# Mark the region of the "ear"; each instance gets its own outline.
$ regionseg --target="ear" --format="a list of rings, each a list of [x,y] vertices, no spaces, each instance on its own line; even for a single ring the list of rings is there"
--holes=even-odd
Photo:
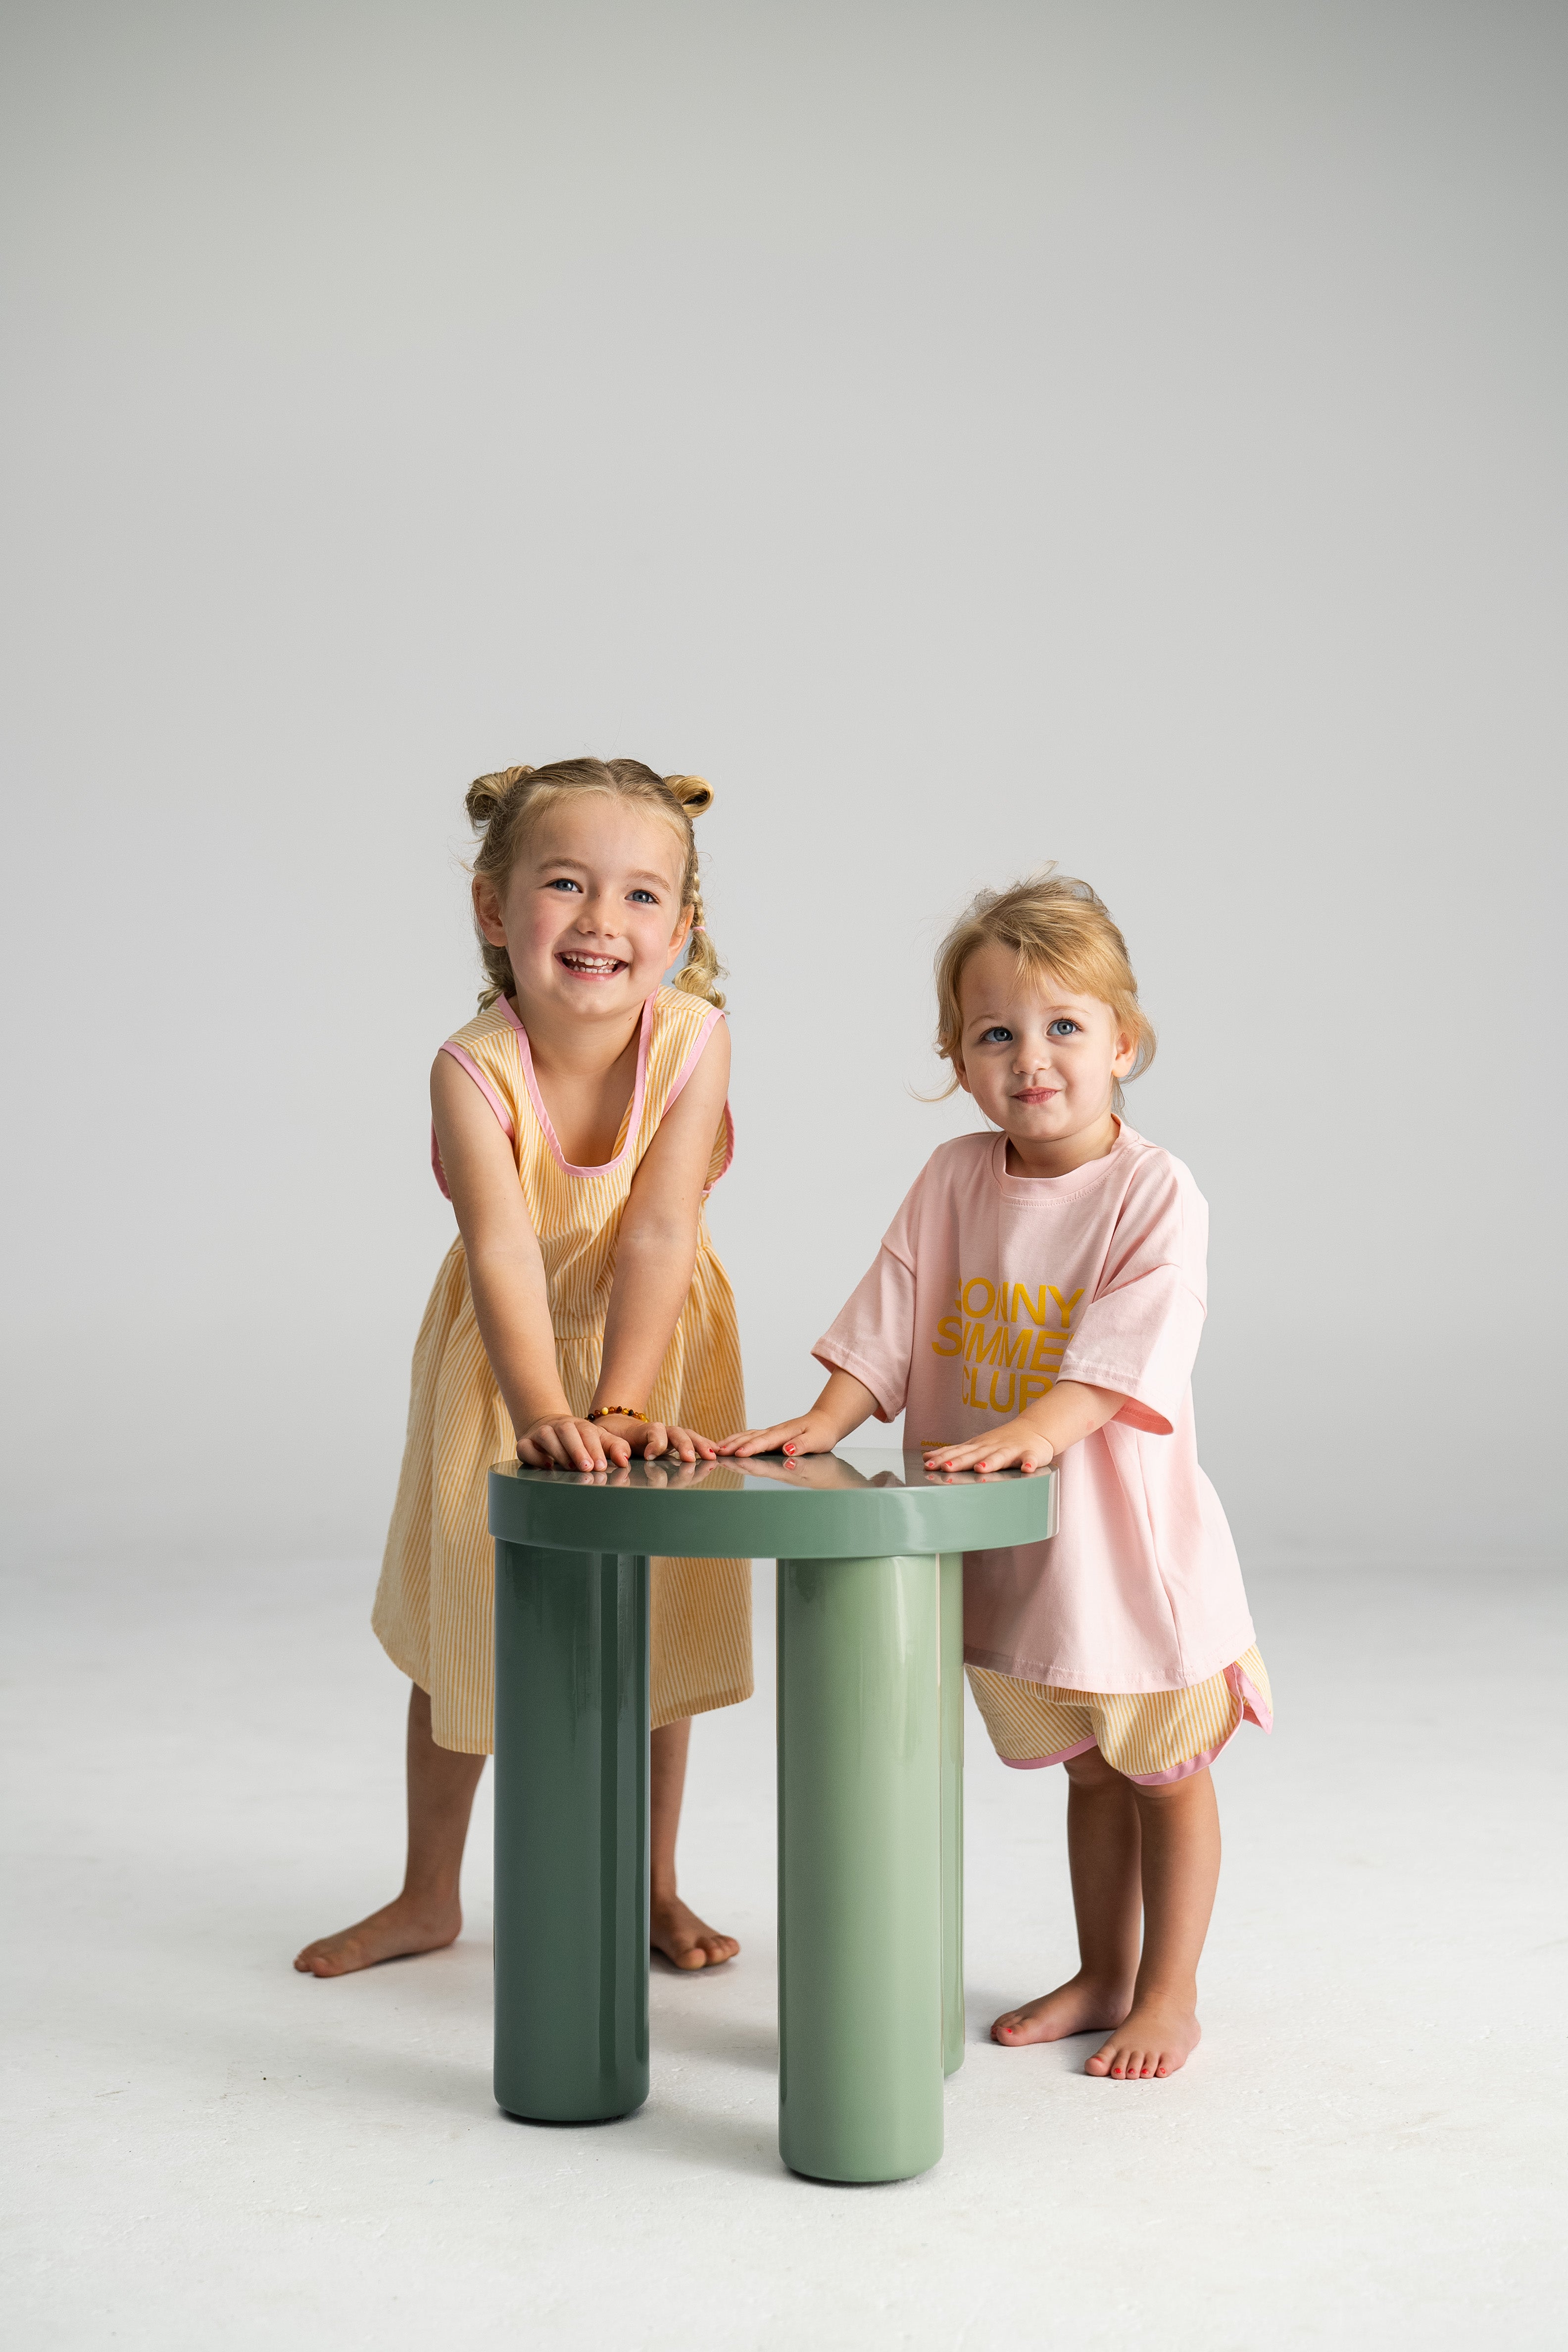
[[[691,933],[693,923],[693,908],[684,906],[680,910],[679,919],[672,933],[667,961],[667,969],[683,952]]]
[[[951,1065],[959,1086],[965,1092],[973,1093],[964,1066],[961,1059],[954,1054],[951,1058]]]
[[[472,880],[471,893],[476,920],[482,935],[488,943],[499,947],[506,946],[505,929],[500,918],[500,901],[493,882],[488,877],[476,876]]]
[[[1113,1074],[1119,1080],[1128,1076],[1137,1059],[1138,1039],[1123,1030],[1118,1032],[1115,1055],[1112,1066]]]

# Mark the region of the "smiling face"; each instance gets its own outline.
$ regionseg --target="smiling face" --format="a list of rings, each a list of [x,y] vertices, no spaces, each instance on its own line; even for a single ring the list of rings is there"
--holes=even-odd
[[[1130,1074],[1137,1055],[1137,1042],[1120,1027],[1110,1004],[1070,989],[1054,974],[1021,972],[1013,949],[990,942],[976,950],[964,966],[959,991],[963,1018],[956,1075],[986,1117],[1007,1135],[1009,1171],[1025,1175],[1051,1176],[1066,1173],[1112,1149],[1118,1130],[1112,1105],[1114,1082]]]
[[[500,892],[489,878],[476,877],[473,894],[477,919],[485,940],[508,950],[523,1023],[555,1013],[592,1020],[636,1016],[680,954],[690,927],[690,911],[680,904],[685,856],[671,824],[609,793],[584,793],[563,799],[539,819]]]

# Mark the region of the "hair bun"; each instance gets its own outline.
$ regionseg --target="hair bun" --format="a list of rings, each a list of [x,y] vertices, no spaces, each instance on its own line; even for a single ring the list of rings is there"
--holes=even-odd
[[[704,778],[692,774],[677,774],[663,778],[666,786],[685,810],[689,817],[694,817],[705,812],[712,803],[714,797],[713,788]]]
[[[475,827],[486,826],[504,804],[518,783],[534,775],[535,770],[528,765],[514,765],[504,770],[483,775],[474,780],[466,795],[466,809]]]

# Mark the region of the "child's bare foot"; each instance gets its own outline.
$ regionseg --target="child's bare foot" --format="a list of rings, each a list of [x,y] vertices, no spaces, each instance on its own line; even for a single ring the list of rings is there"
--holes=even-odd
[[[1131,1990],[1093,1981],[1081,1971],[1049,1993],[997,2018],[991,2028],[992,2039],[1004,2046],[1026,2046],[1117,2026],[1129,2013]]]
[[[650,1907],[650,1943],[679,1969],[693,1970],[718,1965],[733,1958],[741,1949],[737,1939],[710,1928],[678,1895],[653,1898]]]
[[[1201,2030],[1193,2008],[1177,2001],[1165,2002],[1151,2000],[1138,2002],[1103,2046],[1088,2060],[1085,2071],[1091,2075],[1127,2079],[1163,2077],[1180,2069],[1199,2042]]]
[[[461,1910],[456,1898],[447,1905],[417,1904],[404,1895],[352,1927],[305,1947],[294,1958],[294,1969],[321,1978],[337,1977],[394,1958],[444,1948],[455,1941],[461,1928]]]

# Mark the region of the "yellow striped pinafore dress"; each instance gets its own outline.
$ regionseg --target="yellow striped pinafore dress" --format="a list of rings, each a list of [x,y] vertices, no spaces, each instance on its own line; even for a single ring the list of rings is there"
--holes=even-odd
[[[460,1237],[441,1266],[416,1344],[405,1453],[372,1621],[392,1661],[430,1696],[434,1740],[447,1749],[483,1755],[493,1749],[493,1549],[487,1525],[489,1468],[515,1456],[515,1435],[479,1334]],[[662,987],[645,1006],[634,1089],[611,1161],[594,1169],[566,1163],[536,1085],[525,1030],[503,997],[446,1044],[481,1088],[512,1143],[520,1181],[544,1260],[562,1386],[574,1412],[586,1413],[597,1382],[621,1210],[663,1115],[688,1079],[721,1013],[692,994]],[[752,1692],[749,1560],[654,1559],[651,1580],[651,1717],[654,1727],[742,1700]],[[690,1291],[649,1398],[624,1401],[716,1438],[745,1425],[737,1318],[731,1286],[701,1218]],[[709,1167],[709,1190],[733,1156],[728,1106]]]

